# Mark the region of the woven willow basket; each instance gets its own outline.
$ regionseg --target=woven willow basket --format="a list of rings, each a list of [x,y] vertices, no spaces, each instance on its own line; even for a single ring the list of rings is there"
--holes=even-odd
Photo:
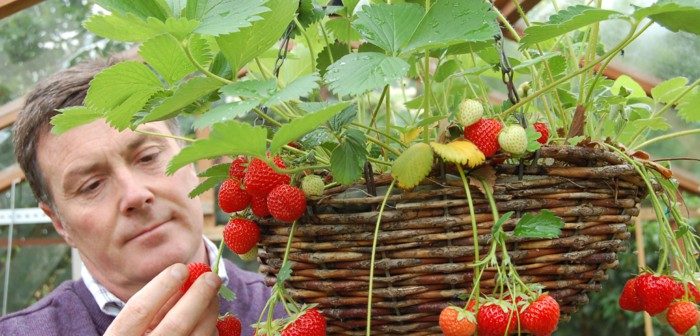
[[[510,255],[525,282],[539,282],[559,302],[564,318],[588,301],[587,292],[600,290],[606,270],[617,267],[617,252],[625,249],[629,235],[627,227],[638,213],[638,205],[646,190],[635,176],[634,168],[612,153],[601,149],[545,146],[540,150],[538,164],[525,166],[523,175],[519,177],[517,165],[496,165],[497,178],[494,193],[499,212],[516,211],[516,215],[548,209],[565,220],[566,224],[559,238],[542,240],[516,238],[511,233],[516,222],[512,219],[504,224]],[[450,303],[463,304],[455,297],[470,290],[472,280],[473,242],[470,216],[461,179],[429,178],[412,191],[396,190],[390,197],[382,218],[376,257],[373,297],[372,335],[441,335],[437,321],[441,309]],[[310,203],[313,213],[301,219],[295,232],[289,257],[294,272],[286,285],[292,297],[300,303],[317,303],[328,318],[328,335],[364,335],[371,248],[378,210],[391,177],[384,175],[375,178],[379,196],[368,195],[364,185],[328,190],[324,196]],[[281,265],[291,225],[270,220],[262,222],[262,236],[260,252],[261,271],[271,286]],[[472,186],[481,255],[485,255],[493,221],[488,201],[479,189]],[[493,269],[487,269],[481,279],[482,294],[491,292],[495,285]]]

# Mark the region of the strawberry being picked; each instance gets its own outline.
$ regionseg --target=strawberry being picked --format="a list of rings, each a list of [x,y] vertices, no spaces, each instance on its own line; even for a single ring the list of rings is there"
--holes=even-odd
[[[228,314],[219,317],[217,321],[216,327],[218,332],[218,336],[240,336],[242,329],[241,321],[235,316]]]
[[[181,292],[186,292],[193,284],[196,280],[199,277],[205,273],[211,272],[210,266],[204,263],[191,263],[187,265],[189,274],[187,279],[181,288]]]

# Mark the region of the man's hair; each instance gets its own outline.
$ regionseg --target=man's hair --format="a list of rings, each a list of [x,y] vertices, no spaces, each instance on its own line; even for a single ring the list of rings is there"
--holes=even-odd
[[[40,137],[51,131],[50,119],[57,114],[59,109],[83,105],[90,83],[94,76],[104,69],[125,60],[121,57],[113,57],[108,59],[95,59],[60,71],[38,83],[34,89],[26,95],[25,104],[23,108],[19,113],[13,127],[13,142],[15,155],[18,162],[25,174],[26,179],[38,200],[52,206],[53,199],[37,161],[38,144]],[[180,133],[175,119],[171,119],[167,121],[170,131],[174,134]]]

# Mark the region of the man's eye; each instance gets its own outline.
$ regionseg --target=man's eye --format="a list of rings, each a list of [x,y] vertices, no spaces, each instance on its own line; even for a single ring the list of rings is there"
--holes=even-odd
[[[158,154],[157,153],[153,153],[153,154],[146,155],[141,158],[140,161],[145,163],[153,161],[157,158]]]
[[[95,181],[90,183],[86,185],[86,187],[81,190],[81,192],[86,193],[94,192],[96,190],[100,187],[101,183],[101,181]]]

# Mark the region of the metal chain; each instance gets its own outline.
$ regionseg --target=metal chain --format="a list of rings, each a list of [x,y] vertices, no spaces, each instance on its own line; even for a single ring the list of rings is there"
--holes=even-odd
[[[295,22],[291,22],[286,29],[282,37],[282,38],[273,70],[273,74],[275,78],[279,78],[279,73],[284,62],[286,60],[289,48],[289,44],[291,37],[293,31],[296,26]],[[266,120],[258,116],[254,121],[254,125],[264,125]],[[267,106],[262,106],[261,109],[263,113],[268,114],[269,110]]]

